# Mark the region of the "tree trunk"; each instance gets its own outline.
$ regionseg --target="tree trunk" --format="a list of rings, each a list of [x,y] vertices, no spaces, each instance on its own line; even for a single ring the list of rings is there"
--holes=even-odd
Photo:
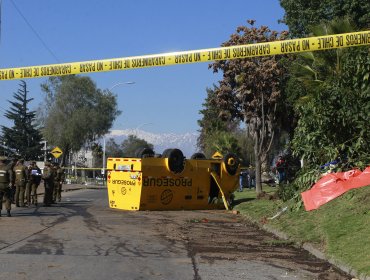
[[[62,158],[60,164],[61,166],[65,166],[66,158],[67,154],[64,152],[62,156]]]
[[[61,166],[65,166],[66,164],[67,158],[69,155],[69,145],[65,146],[67,147],[62,147],[63,155],[62,153],[62,158],[60,164]]]
[[[254,147],[255,161],[255,179],[256,193],[258,194],[262,193],[261,174],[261,158],[260,160],[261,155],[259,149],[259,140],[258,133],[255,133],[255,143]]]

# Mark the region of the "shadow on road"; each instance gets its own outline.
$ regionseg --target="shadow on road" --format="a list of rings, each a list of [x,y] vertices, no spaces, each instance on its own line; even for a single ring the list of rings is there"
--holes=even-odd
[[[238,205],[242,203],[255,200],[257,198],[244,198],[242,199],[234,200],[233,205],[234,206]]]

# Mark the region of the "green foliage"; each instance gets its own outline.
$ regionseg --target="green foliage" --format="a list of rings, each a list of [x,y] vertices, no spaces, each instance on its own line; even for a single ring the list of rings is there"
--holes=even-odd
[[[143,139],[141,139],[134,135],[129,135],[127,139],[123,140],[124,141],[120,144],[116,143],[114,139],[112,138],[108,139],[106,142],[106,157],[120,158],[125,157],[136,157],[139,150],[143,148],[148,148],[153,149],[153,145],[149,143]]]
[[[27,85],[24,81],[21,81],[20,86],[17,92],[13,94],[15,101],[8,101],[11,105],[10,109],[6,111],[5,116],[6,117],[13,122],[13,127],[9,128],[2,125],[2,131],[1,142],[10,149],[8,152],[15,151],[16,154],[26,160],[38,160],[43,154],[41,140],[42,142],[42,136],[35,124],[35,111],[29,111],[29,104],[34,98],[27,99],[28,92]]]
[[[318,168],[312,168],[306,167],[298,171],[293,182],[289,184],[283,184],[279,185],[277,192],[278,197],[283,201],[287,201],[291,200],[292,206],[292,210],[296,211],[302,209],[303,205],[300,194],[305,191],[311,188],[320,177],[322,174]]]
[[[103,148],[99,143],[95,142],[93,144],[92,142],[90,149],[91,147],[93,157],[94,159],[94,166],[92,167],[101,167],[103,164]]]
[[[208,157],[214,153],[214,148],[212,145],[214,138],[217,138],[218,133],[228,132],[232,133],[235,129],[238,123],[235,122],[225,121],[220,118],[221,110],[217,104],[216,100],[217,96],[215,92],[218,88],[214,85],[213,89],[207,88],[207,96],[204,103],[202,105],[203,109],[198,112],[202,115],[202,119],[198,120],[198,124],[200,127],[199,133],[200,132],[199,136],[197,140],[197,145]]]
[[[342,56],[341,63],[341,71],[335,75],[327,76],[327,79],[320,86],[308,88],[310,94],[310,98],[305,100],[306,102],[302,104],[298,103],[296,108],[300,118],[294,136],[292,143],[294,153],[306,159],[309,163],[317,166],[333,160],[339,158],[346,160],[347,167],[355,166],[359,167],[363,167],[365,163],[370,163],[369,145],[370,129],[368,124],[370,117],[370,93],[369,82],[366,71],[370,61],[369,57],[364,50],[356,49],[350,49]],[[363,71],[359,71],[357,66],[360,61],[364,62]]]
[[[253,139],[249,134],[246,129],[241,129],[241,130],[235,133],[235,137],[238,141],[238,145],[240,148],[240,152],[239,156],[241,160],[241,164],[242,166],[246,166],[253,165],[253,164],[255,160],[254,155],[254,143]]]
[[[370,27],[370,2],[361,0],[313,0],[309,1],[305,0],[280,0],[280,4],[285,11],[283,22],[288,25],[290,33],[294,37],[300,37],[308,35],[314,26],[316,26],[321,23],[325,23],[343,18],[349,18],[355,25],[356,29],[365,29]]]
[[[106,141],[106,157],[119,158],[124,156],[122,149],[121,149],[119,144],[117,144],[113,138],[111,138]]]
[[[355,167],[362,169],[370,163],[369,143],[370,131],[369,123],[370,115],[370,95],[369,80],[370,60],[368,47],[359,47],[355,48],[343,49],[301,54],[291,66],[292,77],[287,84],[288,101],[294,105],[295,111],[299,119],[291,142],[294,155],[304,159],[306,168],[299,173],[295,181],[278,194],[284,199],[295,198],[297,207],[301,203],[299,193],[309,188],[319,176],[319,166],[334,160],[340,160],[337,170],[345,170]],[[340,33],[352,31],[348,21],[339,20],[315,27],[313,35],[324,35],[334,32]]]
[[[125,157],[136,157],[137,155],[138,150],[142,148],[148,148],[153,149],[153,145],[149,143],[143,139],[141,139],[134,135],[129,135],[128,138],[123,141],[121,145],[122,150],[124,158]]]
[[[215,132],[217,133],[212,133],[207,139],[205,153],[206,157],[210,158],[216,151],[219,152],[224,155],[228,153],[229,152],[235,153],[236,155],[240,155],[241,153],[241,149],[239,145],[238,139],[232,134],[227,132],[219,131]]]
[[[203,105],[204,109],[200,110],[200,114],[203,115],[202,119],[197,121],[200,127],[200,134],[198,138],[197,144],[201,151],[209,158],[217,151],[225,154],[228,152],[232,152],[240,156],[245,163],[248,159],[247,154],[253,150],[248,150],[249,146],[242,146],[248,142],[243,134],[237,129],[238,123],[237,121],[223,120],[220,117],[222,110],[217,103],[217,97],[216,93],[217,89],[215,85],[213,89],[207,89],[207,96]]]
[[[63,150],[66,155],[70,150],[77,151],[84,145],[95,140],[107,133],[111,127],[114,120],[121,112],[117,109],[117,104],[116,97],[108,91],[104,91],[97,89],[95,83],[88,77],[70,75],[68,76],[53,78],[49,78],[48,82],[42,85],[42,89],[46,95],[44,105],[44,109],[40,115],[44,124],[43,135],[50,145],[54,145],[58,146]]]

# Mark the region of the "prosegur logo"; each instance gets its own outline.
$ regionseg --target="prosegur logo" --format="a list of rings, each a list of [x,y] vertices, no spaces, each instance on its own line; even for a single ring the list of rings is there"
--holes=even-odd
[[[126,185],[131,186],[135,186],[135,181],[131,180],[112,180],[112,184]]]
[[[144,178],[143,180],[143,184],[144,188],[146,186],[165,187],[180,187],[178,186],[187,187],[191,187],[192,185],[192,179],[190,178]]]
[[[172,191],[169,189],[167,189],[163,191],[160,198],[162,204],[164,205],[168,205],[172,200],[174,195]]]

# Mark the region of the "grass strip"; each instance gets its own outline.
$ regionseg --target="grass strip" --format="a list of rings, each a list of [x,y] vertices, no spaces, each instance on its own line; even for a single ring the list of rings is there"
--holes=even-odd
[[[255,191],[246,189],[242,192],[235,192],[235,198],[234,209],[239,211],[250,220],[262,226],[265,224],[274,229],[285,234],[293,242],[298,244],[309,243],[324,253],[326,257],[340,262],[356,270],[358,274],[370,276],[370,186],[352,190],[320,207],[319,209],[307,212],[303,207],[298,210],[293,210],[296,203],[292,201],[285,202],[273,198],[276,188],[264,186],[263,190],[267,194],[262,198],[257,199]],[[287,211],[283,211],[280,215],[271,219],[285,207],[289,207]]]

